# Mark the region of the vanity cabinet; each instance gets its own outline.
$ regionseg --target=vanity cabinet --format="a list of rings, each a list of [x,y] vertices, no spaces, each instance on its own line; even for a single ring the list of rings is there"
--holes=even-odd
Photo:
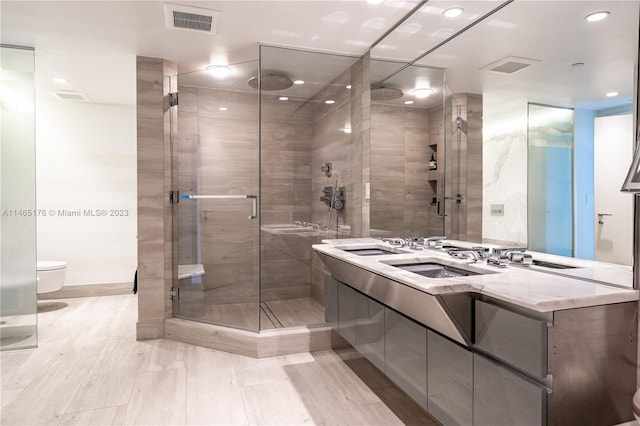
[[[385,330],[384,334],[385,340],[384,344],[385,350],[385,371],[387,376],[424,408],[426,409],[427,381],[427,329],[423,326],[389,308],[385,308]]]
[[[385,370],[384,357],[385,309],[383,305],[348,286],[331,279],[325,282],[325,303],[332,305],[325,309],[325,317],[331,320],[330,324],[338,330],[339,334],[381,371]],[[332,313],[327,316],[327,310]]]
[[[472,424],[473,420],[473,357],[471,351],[430,330],[428,331],[427,352],[427,383],[428,395],[427,408],[430,414],[444,425],[454,425],[467,426]]]
[[[339,284],[338,287],[338,333],[349,343],[355,347],[356,345],[356,304],[359,297],[364,297],[347,285]]]
[[[385,371],[385,307],[376,301],[365,296],[359,293],[360,297],[356,299],[356,340],[355,347],[358,351],[381,371]]]
[[[335,329],[337,329],[338,325],[338,281],[334,279],[330,274],[326,274],[324,278],[324,300],[325,322]]]

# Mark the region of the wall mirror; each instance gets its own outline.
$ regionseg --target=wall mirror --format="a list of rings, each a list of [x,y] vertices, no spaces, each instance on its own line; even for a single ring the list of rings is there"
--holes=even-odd
[[[631,265],[633,197],[620,191],[633,155],[633,116],[634,66],[637,55],[639,1],[541,1],[473,2],[429,1],[372,49],[372,77],[382,58],[392,59],[418,66],[443,69],[450,96],[445,96],[443,112],[446,157],[439,159],[448,186],[440,189],[438,196],[445,205],[442,222],[447,237],[514,246],[525,246],[532,250]],[[455,6],[462,8],[462,14],[453,18],[445,18],[444,11]],[[591,13],[604,11],[605,20],[586,19]],[[562,242],[554,240],[559,230],[565,230]]]

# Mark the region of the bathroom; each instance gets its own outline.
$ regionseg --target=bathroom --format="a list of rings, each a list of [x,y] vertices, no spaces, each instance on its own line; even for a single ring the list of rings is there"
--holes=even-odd
[[[289,101],[278,101],[279,91],[263,91],[262,112],[274,114],[274,119],[298,122],[298,126],[288,126],[288,131],[297,133],[282,135],[267,126],[262,129],[263,156],[261,160],[261,191],[260,195],[262,238],[260,256],[254,255],[252,260],[253,266],[261,264],[260,277],[263,283],[263,302],[277,306],[276,300],[307,299],[311,312],[318,314],[318,306],[313,301],[321,303],[322,271],[312,258],[310,249],[300,250],[295,244],[307,245],[329,235],[320,232],[293,233],[285,238],[281,232],[276,239],[273,233],[266,232],[274,225],[291,224],[297,221],[317,224],[324,229],[328,225],[333,232],[340,232],[342,236],[370,235],[422,235],[453,234],[452,224],[438,218],[439,213],[449,221],[453,215],[438,212],[438,196],[443,193],[448,197],[457,193],[465,193],[465,199],[458,203],[441,200],[442,210],[483,204],[482,218],[477,211],[467,217],[467,239],[480,240],[484,231],[484,239],[516,244],[526,244],[526,207],[506,205],[502,216],[518,225],[498,226],[498,236],[490,229],[481,229],[479,225],[495,228],[498,218],[487,213],[491,203],[477,198],[484,192],[474,186],[482,183],[481,170],[467,171],[469,188],[452,190],[439,187],[446,181],[452,183],[453,179],[442,179],[440,174],[454,167],[444,167],[444,149],[438,150],[437,133],[431,128],[431,141],[427,135],[414,136],[426,143],[382,150],[375,148],[384,144],[386,128],[398,128],[390,118],[385,122],[377,117],[391,117],[380,102],[372,101],[371,148],[370,165],[368,169],[359,163],[365,157],[346,151],[348,141],[357,139],[359,127],[351,123],[351,117],[358,114],[338,99],[336,105],[320,104],[320,113],[312,112],[310,107],[282,111],[285,105],[290,106],[309,99],[307,93],[298,99],[292,95]],[[134,126],[131,107],[115,106],[109,108],[79,103],[66,103],[58,99],[39,103],[38,138],[38,156],[55,159],[55,150],[49,147],[65,143],[66,160],[38,162],[38,206],[57,211],[63,209],[114,207],[133,213],[135,206],[131,185],[136,166],[131,163],[131,133]],[[111,283],[122,289],[129,285],[135,266],[135,232],[134,216],[123,217],[86,218],[38,217],[39,259],[65,259],[69,265],[66,281],[67,286]],[[348,93],[343,89],[352,82],[352,75],[341,75],[356,61],[356,57],[306,52],[263,46],[263,70],[278,69],[281,61],[293,60],[298,66],[314,59],[323,64],[329,63],[321,57],[332,58],[332,68],[322,71],[314,89],[307,89],[316,99]],[[243,126],[253,132],[254,142],[258,126],[258,110],[257,91],[232,76],[241,93],[245,93],[248,110],[242,120],[237,116],[237,108],[216,112],[225,117],[243,121]],[[335,131],[331,136],[335,146],[320,146],[321,140],[314,141],[309,123],[311,113],[318,117],[323,111],[339,111],[327,117],[337,124],[325,123]],[[436,91],[426,98],[431,106],[443,104],[444,75],[436,76],[438,70],[415,66],[396,74],[398,78],[417,70],[435,75],[419,77],[429,80]],[[510,95],[506,93],[499,99],[484,96],[485,131],[492,126],[486,123],[495,115],[504,118],[505,114],[501,108],[516,111],[509,102],[519,102],[519,112],[527,102],[504,99]],[[402,67],[404,62],[374,59],[369,65],[372,84],[384,79]],[[329,209],[320,199],[324,187],[332,187],[336,184],[345,187],[346,198],[343,210]],[[526,176],[519,175],[512,178],[506,177],[499,190],[517,190],[509,200],[521,200],[526,197]],[[413,165],[409,161],[414,152],[417,158],[428,158],[435,152],[440,167],[434,171],[426,171],[424,159]],[[257,152],[253,152],[254,162],[244,178],[252,175],[253,180],[251,190],[238,193],[256,194],[258,186]],[[257,331],[258,317],[270,309],[278,309],[266,307],[251,310],[250,323],[238,327]],[[70,124],[59,124],[65,121],[88,122],[87,127],[76,129],[76,135],[56,136],[61,133],[54,130],[70,128]],[[372,56],[384,57],[385,43],[392,44],[400,32],[396,31],[372,50]],[[79,173],[64,175],[72,166],[84,163],[91,172],[82,175],[84,179],[73,179]],[[185,122],[189,114],[189,90],[179,90],[182,95],[181,113]],[[461,49],[466,37],[460,36],[441,48],[453,52]],[[120,94],[113,94],[113,103],[124,104],[131,102],[132,95],[129,89]],[[119,70],[130,89],[135,83],[130,75],[134,65],[129,64],[127,69]],[[280,144],[275,150],[288,153],[286,157],[270,155],[267,151],[271,139]],[[258,61],[245,61],[242,65],[252,76],[258,73]],[[439,111],[431,110],[433,116],[429,122],[436,127],[445,119]],[[113,147],[113,164],[102,163],[107,145]],[[208,75],[202,71],[180,74],[179,79],[197,78]],[[102,256],[109,266],[99,273],[100,277],[96,280],[97,262]],[[226,89],[230,97],[226,101],[238,105],[244,98]],[[459,102],[448,106],[447,116],[459,114],[455,109],[464,106]],[[452,140],[461,136],[469,137],[469,131],[456,133],[453,128],[447,136]],[[250,231],[254,239],[249,243],[258,254],[255,229],[248,227],[243,231]],[[352,176],[352,170],[370,170],[370,177]],[[255,286],[253,290],[244,291],[255,305],[258,301]],[[268,244],[294,244],[295,247],[283,247],[266,250]],[[357,213],[363,205],[370,207],[369,217]],[[418,130],[408,128],[405,132],[408,138],[419,134]],[[413,57],[412,51],[399,54],[398,60]],[[332,176],[320,169],[331,162]],[[92,58],[99,68],[108,58]],[[219,188],[223,193],[233,193],[241,188]],[[88,244],[89,235],[92,239],[101,238],[102,244]],[[524,111],[514,118],[514,122],[523,123]],[[386,174],[388,169],[397,177],[403,175],[407,178],[393,179]],[[254,284],[258,278],[254,270],[254,275],[246,278]],[[224,251],[225,245],[211,241],[218,249]],[[392,171],[385,163],[391,159],[395,167]],[[205,255],[215,257],[214,251],[202,250]],[[413,151],[421,146],[429,148],[426,152]],[[237,204],[241,211],[247,203],[243,201]],[[507,230],[511,235],[499,235],[500,230]],[[99,115],[107,120],[89,120]],[[289,280],[282,280],[282,274],[286,271]],[[517,160],[521,165],[526,159],[526,155]],[[396,190],[401,184],[406,195]],[[592,232],[588,226],[581,225],[587,233]],[[114,182],[109,176],[118,175],[118,181]],[[110,129],[111,133],[100,130],[100,126]],[[118,148],[113,145],[114,141],[122,141]],[[119,123],[119,129],[115,130],[112,123]],[[100,183],[93,187],[85,182]],[[229,324],[226,320],[220,319],[220,324]],[[293,90],[306,85],[293,85]],[[315,93],[322,88],[328,93]],[[201,264],[193,259],[188,264]],[[177,127],[181,130],[185,127],[184,122]],[[589,200],[589,192],[585,191],[585,199]],[[185,86],[194,85],[185,79]],[[405,164],[406,168],[396,169],[401,164]],[[485,161],[495,162],[485,155]],[[470,155],[481,156],[481,151]],[[366,199],[368,186],[370,200]],[[105,250],[107,246],[119,248]],[[183,299],[189,295],[182,291]],[[416,173],[404,173],[414,169]],[[116,235],[113,229],[121,229]],[[421,185],[428,180],[429,186]],[[233,231],[244,228],[236,226]],[[451,53],[443,51],[445,57]],[[520,138],[519,150],[523,146]],[[450,154],[448,161],[454,160]]]
[[[400,71],[417,53],[378,62],[376,58],[389,58],[383,47],[394,42],[392,36],[371,53],[373,61],[364,61],[355,56],[330,54],[261,45],[261,61],[246,62],[242,65],[265,78],[269,71],[282,69],[282,63],[291,59],[301,62],[292,69],[302,70],[302,64],[324,56],[320,63],[334,66],[323,70],[315,91],[310,88],[308,94],[291,94],[286,101],[278,99],[285,92],[251,89],[244,80],[236,80],[240,88],[211,89],[186,79],[206,75],[204,71],[179,73],[173,90],[179,92],[175,138],[168,157],[173,157],[172,182],[155,192],[165,202],[164,211],[173,209],[172,229],[145,220],[144,203],[139,202],[143,225],[139,225],[140,246],[146,245],[144,226],[153,224],[155,235],[169,233],[178,248],[168,252],[165,245],[160,265],[144,264],[147,254],[141,249],[139,338],[162,336],[166,317],[190,319],[249,331],[322,324],[322,265],[315,259],[309,246],[332,234],[338,237],[456,234],[458,239],[479,240],[489,235],[485,220],[497,219],[490,213],[490,204],[502,204],[505,219],[516,208],[520,215],[512,221],[526,227],[526,208],[514,207],[499,199],[488,203],[474,196],[482,195],[483,169],[466,171],[463,188],[460,176],[454,176],[449,162],[458,161],[477,166],[483,152],[445,154],[445,139],[471,145],[481,119],[470,114],[481,108],[486,123],[489,111],[502,101],[485,97],[478,106],[477,92],[467,88],[451,74],[444,83],[443,63],[432,62],[429,57]],[[396,77],[426,71],[433,91],[425,107],[390,106],[371,100],[370,126],[366,121],[366,102],[357,102],[357,95],[369,81],[374,85],[397,71]],[[170,207],[167,193],[171,190],[181,191],[179,195],[257,195],[259,219],[251,219],[253,199],[215,200],[179,198],[180,202]],[[407,124],[403,147],[390,145],[384,132],[398,127],[382,119],[400,115],[399,110],[410,111],[403,119]],[[344,188],[343,209],[329,208],[320,198],[324,188]],[[179,265],[202,265],[205,273],[174,282],[170,275],[179,275]],[[526,197],[527,176],[507,177],[521,197]],[[207,148],[223,138],[241,142],[222,151]],[[158,302],[158,284],[167,300],[173,286],[179,289],[179,299],[168,305],[164,297]],[[200,178],[179,171],[181,166],[194,171],[194,161],[202,161]],[[464,133],[444,124],[453,122],[460,115],[468,126]],[[497,235],[488,239],[527,244],[519,237]],[[127,273],[103,281],[124,283],[134,268],[126,264]],[[130,195],[124,203],[106,202],[133,211],[137,208]],[[221,90],[213,100],[199,98],[206,90]],[[428,170],[427,163],[433,152],[436,156],[436,172]],[[127,228],[127,247],[131,247],[136,228]],[[231,289],[228,277],[236,277],[242,273],[241,289],[235,280]],[[294,85],[290,88],[308,88],[313,79],[307,79],[304,85]],[[216,136],[206,136],[202,119]],[[77,208],[70,201],[55,208]],[[295,318],[301,310],[312,318]],[[138,151],[138,173],[144,160]],[[85,277],[67,284],[88,283]],[[241,159],[228,169],[231,157]],[[206,160],[214,161],[216,168],[207,168]],[[61,195],[52,191],[48,202]],[[590,227],[596,229],[597,218],[592,218]],[[456,216],[462,208],[468,209],[464,216]],[[331,176],[326,172],[327,163],[331,163]],[[455,42],[466,43],[463,35]],[[588,188],[583,198],[589,203]],[[119,226],[101,222],[99,226]],[[52,250],[44,255],[56,257]],[[456,193],[463,197],[457,204]],[[567,105],[540,101],[536,103]],[[228,179],[235,172],[238,179]],[[446,61],[445,50],[439,52]],[[176,270],[170,274],[156,272]]]

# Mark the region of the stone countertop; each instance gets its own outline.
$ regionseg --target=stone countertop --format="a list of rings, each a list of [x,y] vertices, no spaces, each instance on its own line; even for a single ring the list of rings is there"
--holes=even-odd
[[[353,238],[349,239],[323,240],[323,244],[312,245],[314,250],[357,266],[369,271],[433,295],[437,295],[472,291],[539,312],[544,312],[632,301],[640,299],[640,291],[632,289],[632,272],[631,267],[527,251],[536,259],[576,267],[572,269],[553,270],[537,267],[527,267],[511,265],[501,268],[479,261],[473,264],[467,259],[460,259],[449,256],[445,250],[431,249],[416,250],[396,247],[375,238]],[[481,275],[445,278],[429,278],[391,266],[419,262],[433,261],[481,273]],[[342,249],[381,248],[398,253],[370,256],[361,256]],[[446,240],[447,244],[463,247],[477,246],[478,244],[459,241]],[[482,247],[491,247],[485,243]]]

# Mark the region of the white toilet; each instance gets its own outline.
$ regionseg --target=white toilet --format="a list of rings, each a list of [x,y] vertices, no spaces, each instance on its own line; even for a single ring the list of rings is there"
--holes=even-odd
[[[66,274],[66,269],[67,263],[63,261],[37,261],[37,294],[46,293],[59,290],[63,287]]]

